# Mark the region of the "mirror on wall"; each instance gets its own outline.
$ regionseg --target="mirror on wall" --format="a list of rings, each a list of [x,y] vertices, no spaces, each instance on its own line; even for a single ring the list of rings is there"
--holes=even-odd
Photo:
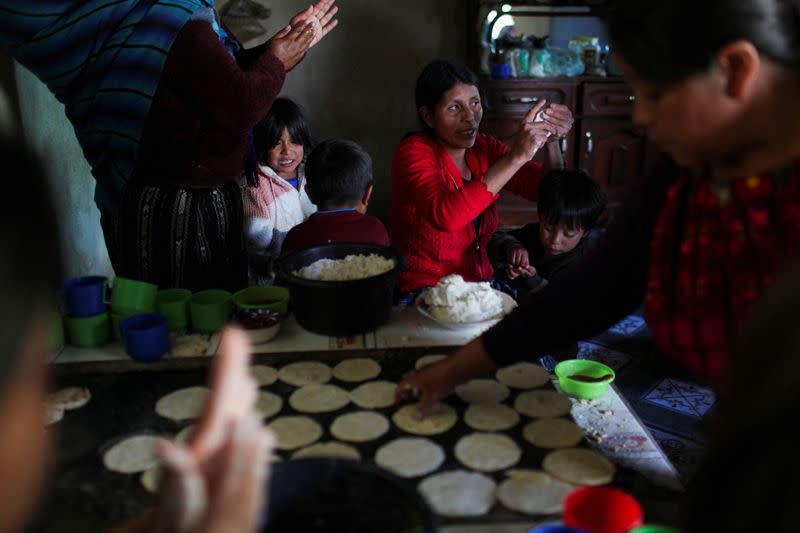
[[[602,1],[589,2],[532,0],[527,2],[481,2],[478,10],[477,25],[481,53],[480,62],[482,74],[497,77],[542,77],[575,76],[584,74],[606,76],[606,59],[610,51],[606,32],[598,16],[597,7]],[[585,58],[584,51],[588,46],[591,57]],[[509,66],[501,72],[497,70],[505,64]]]

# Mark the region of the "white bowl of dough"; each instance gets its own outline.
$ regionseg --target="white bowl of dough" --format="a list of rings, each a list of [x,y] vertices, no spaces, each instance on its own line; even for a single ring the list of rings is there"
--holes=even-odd
[[[488,282],[466,282],[460,275],[454,274],[442,278],[437,285],[419,295],[414,302],[419,313],[447,329],[466,329],[492,326],[518,306],[511,296],[492,288]]]

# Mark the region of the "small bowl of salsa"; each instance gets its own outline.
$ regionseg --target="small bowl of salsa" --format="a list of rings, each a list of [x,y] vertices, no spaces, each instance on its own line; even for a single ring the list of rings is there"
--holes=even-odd
[[[602,397],[605,393],[608,387],[615,379],[615,372],[607,365],[591,360],[573,359],[561,362],[555,368],[555,373],[559,380],[559,385],[563,392],[578,399],[592,400]]]
[[[275,311],[267,309],[247,309],[236,311],[235,316],[236,323],[242,327],[248,335],[252,344],[255,345],[263,344],[273,339],[279,332],[282,318],[281,314]]]

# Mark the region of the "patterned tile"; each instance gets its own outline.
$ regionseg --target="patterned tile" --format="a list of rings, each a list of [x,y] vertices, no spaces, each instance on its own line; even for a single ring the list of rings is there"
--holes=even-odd
[[[642,401],[696,418],[704,416],[715,403],[715,397],[712,389],[675,379],[663,379],[642,397]]]
[[[630,315],[619,322],[607,330],[610,332],[619,335],[628,336],[636,334],[639,331],[645,326],[645,322],[642,317],[635,315]]]
[[[544,367],[548,372],[554,372],[555,367],[559,362],[549,355],[545,355],[541,357],[540,356],[539,361],[540,365]]]
[[[704,450],[702,445],[679,436],[648,425],[648,428],[654,438],[678,471],[680,475],[682,483],[685,485],[689,482],[696,472],[703,458]]]
[[[577,357],[580,359],[588,359],[600,362],[612,368],[615,372],[624,367],[627,363],[631,361],[631,356],[625,353],[620,352],[607,347],[592,343],[586,342],[580,342]]]

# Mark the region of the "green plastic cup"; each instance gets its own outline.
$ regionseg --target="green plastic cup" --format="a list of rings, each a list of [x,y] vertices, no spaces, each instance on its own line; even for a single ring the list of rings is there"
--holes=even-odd
[[[110,341],[112,334],[109,313],[106,312],[88,317],[73,317],[67,316],[64,320],[70,344],[82,347],[94,347],[104,345]]]
[[[156,310],[167,318],[168,327],[170,331],[186,330],[189,325],[189,304],[192,296],[192,292],[186,289],[175,288],[159,291],[156,297]]]
[[[628,533],[680,533],[682,532],[678,529],[671,527],[659,525],[647,525],[634,529]]]
[[[190,304],[190,311],[191,321],[195,329],[207,333],[212,333],[220,330],[226,324],[230,317],[233,307],[232,296],[230,292],[222,290],[207,290],[196,293],[191,297]]]
[[[65,340],[63,318],[61,314],[57,312],[53,312],[52,315],[50,344],[49,347],[50,351],[56,351],[61,349],[64,345]]]
[[[121,332],[120,323],[127,318],[137,313],[127,314],[119,314],[111,312],[111,321],[113,338],[118,341],[122,341],[122,337]]]
[[[156,297],[158,290],[158,286],[154,284],[121,277],[114,278],[110,301],[105,303],[110,303],[112,312],[122,315],[122,314],[129,315],[148,312],[154,312],[156,308]]]
[[[234,294],[233,301],[237,308],[242,309],[269,309],[283,314],[287,314],[290,294],[288,289],[280,286],[257,286],[243,289]]]
[[[593,400],[602,397],[605,393],[609,385],[615,378],[615,373],[611,368],[599,362],[588,360],[573,359],[559,363],[555,368],[555,373],[559,380],[559,385],[564,393],[579,399]],[[592,378],[608,377],[598,382],[589,382],[574,378],[577,376]]]
[[[158,292],[158,286],[154,284],[127,278],[114,278],[114,285],[111,290],[111,300],[105,303],[111,304],[111,311],[120,315],[134,315],[140,313],[150,313],[156,311],[156,295]]]

